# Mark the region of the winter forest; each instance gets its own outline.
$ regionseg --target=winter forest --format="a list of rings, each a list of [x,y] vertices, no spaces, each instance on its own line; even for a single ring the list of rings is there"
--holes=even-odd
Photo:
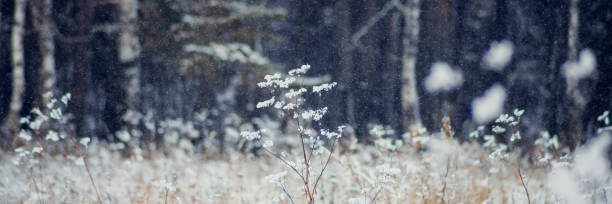
[[[612,125],[610,121],[612,106],[612,0],[553,0],[537,1],[513,0],[77,0],[0,0],[0,203],[349,203],[353,204],[398,203],[605,203],[612,202]]]

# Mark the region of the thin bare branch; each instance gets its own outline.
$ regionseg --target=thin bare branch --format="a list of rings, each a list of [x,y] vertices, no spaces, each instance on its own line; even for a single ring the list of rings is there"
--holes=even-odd
[[[391,0],[384,5],[382,9],[368,20],[365,25],[360,28],[351,38],[352,44],[360,48],[360,44],[359,42],[360,38],[367,34],[372,27],[381,19],[387,15],[394,7],[398,7],[396,6],[402,4],[397,0]]]
[[[318,184],[326,169],[330,161],[334,151],[335,150],[336,140],[332,143],[331,149],[330,147],[330,152],[326,161],[318,177],[317,178],[313,187],[313,193],[314,191],[316,194],[316,189]]]

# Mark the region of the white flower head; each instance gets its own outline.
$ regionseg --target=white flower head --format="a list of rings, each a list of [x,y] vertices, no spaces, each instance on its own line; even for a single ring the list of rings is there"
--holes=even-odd
[[[307,120],[311,119],[315,121],[319,121],[325,115],[327,111],[327,107],[322,108],[317,110],[309,110],[302,113],[301,115],[303,119]]]
[[[287,104],[281,109],[286,110],[292,110],[296,109],[299,105],[298,105],[294,103],[289,103]]]
[[[59,134],[56,132],[52,130],[50,130],[49,132],[48,130],[46,137],[45,135],[45,140],[49,140],[55,142],[59,141],[60,137],[59,139]]]
[[[607,110],[603,112],[603,114],[597,117],[597,121],[603,121],[605,125],[609,125],[610,123],[609,113],[611,113]]]
[[[511,135],[510,141],[513,142],[517,141],[522,139],[521,135],[519,131],[516,132]]]
[[[329,139],[340,138],[341,136],[342,135],[336,132],[332,132],[326,129],[322,129],[321,130],[320,129],[321,135],[325,136]]]
[[[83,137],[85,138],[81,138],[79,141],[80,144],[86,147],[87,147],[91,140],[89,137]]]
[[[41,147],[33,147],[32,152],[33,153],[41,153],[43,150],[43,148]]]
[[[18,134],[18,138],[19,138],[27,142],[31,140],[32,138],[32,137],[29,133],[24,130],[21,130]]]
[[[61,102],[65,105],[67,105],[70,99],[71,99],[71,95],[70,93],[66,93],[65,95],[61,97]]]
[[[507,145],[503,144],[499,144],[497,148],[489,155],[489,158],[494,160],[497,159],[504,158],[508,155],[503,154],[507,151],[508,147]]]
[[[126,130],[122,130],[117,132],[117,139],[118,137],[121,141],[126,142],[130,141],[131,137],[130,133]]]
[[[240,136],[245,138],[245,139],[250,141],[251,140],[262,138],[261,137],[262,130],[258,130],[260,131],[242,131],[240,134]]]
[[[317,94],[321,95],[321,93],[325,91],[329,91],[338,84],[335,82],[331,82],[333,83],[328,83],[322,84],[318,86],[313,86],[312,91],[313,93],[317,93]]]
[[[271,140],[267,140],[261,145],[265,148],[269,148],[268,149],[272,147],[273,145],[273,141]]]
[[[510,123],[515,121],[515,120],[514,116],[512,116],[508,114],[501,114],[495,122],[498,123]]]
[[[483,146],[488,147],[492,147],[496,145],[496,140],[494,135],[486,135],[484,136],[485,144],[484,142]]]
[[[288,93],[285,94],[285,97],[289,99],[293,98],[302,94],[308,91],[304,88],[301,88],[297,90],[293,89],[290,89]]]
[[[285,171],[281,172],[269,175],[265,177],[264,178],[265,181],[272,184],[281,184],[279,183],[283,182],[284,178],[287,174],[287,173],[288,172]]]
[[[525,110],[521,109],[515,109],[513,113],[516,117],[520,117],[524,114]]]
[[[30,123],[30,121],[28,117],[21,117],[19,123],[22,124],[26,124]]]
[[[256,108],[263,108],[268,107],[274,104],[275,100],[275,99],[274,95],[273,97],[267,100],[257,103]]]
[[[54,119],[59,120],[61,120],[63,116],[61,109],[57,108],[53,109],[52,109],[50,114],[49,116]]]
[[[311,67],[310,65],[306,64],[307,65],[303,65],[299,68],[294,69],[289,71],[289,75],[293,76],[298,75],[304,75]]]
[[[506,130],[506,129],[500,126],[494,126],[492,130],[494,132],[497,134],[501,134],[507,131]]]

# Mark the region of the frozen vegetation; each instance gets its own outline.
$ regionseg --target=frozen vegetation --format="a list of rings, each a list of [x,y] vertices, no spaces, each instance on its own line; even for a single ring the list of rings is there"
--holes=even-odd
[[[491,143],[487,146],[483,146],[474,141],[460,143],[447,137],[442,133],[421,132],[416,135],[408,134],[404,143],[379,137],[375,146],[364,145],[347,142],[340,151],[335,152],[318,191],[316,203],[494,203],[527,203],[526,188],[532,203],[605,203],[610,201],[611,185],[608,164],[603,151],[610,141],[609,136],[603,136],[573,154],[567,154],[546,134],[536,142],[539,157],[518,158],[516,152],[505,154],[506,149]],[[145,154],[136,153],[126,158],[118,151],[94,141],[88,148],[88,162],[103,203],[290,203],[288,197],[282,192],[285,188],[297,203],[304,203],[303,186],[299,178],[277,159],[267,155],[242,154],[234,151],[223,155],[194,154],[188,147],[170,149],[167,155],[155,150]],[[82,160],[78,155],[49,154],[32,150],[31,166],[18,165],[14,162],[19,156],[4,152],[0,164],[0,201],[4,203],[39,203],[41,199],[45,203],[96,203],[97,199]],[[299,162],[301,156],[288,148],[286,158]],[[291,146],[292,141],[278,140],[276,146]],[[322,159],[327,152],[321,151],[315,159]],[[524,187],[518,173],[519,168],[523,177]],[[320,163],[313,163],[313,168],[319,168]],[[278,136],[295,137],[294,135]]]
[[[307,64],[284,74],[277,73],[266,76],[257,86],[270,90],[271,98],[258,103],[256,108],[268,108],[280,118],[289,118],[282,123],[267,116],[248,121],[235,117],[227,123],[225,129],[227,148],[220,150],[202,125],[208,118],[208,112],[198,113],[194,121],[171,119],[157,122],[151,121],[151,113],[145,114],[129,111],[122,118],[133,126],[143,125],[146,130],[157,131],[164,140],[160,145],[141,140],[144,133],[137,129],[126,129],[116,134],[120,140],[115,143],[105,143],[85,137],[78,139],[67,130],[63,110],[69,105],[70,93],[55,99],[51,93],[44,96],[49,102],[44,112],[34,108],[30,116],[20,119],[31,130],[22,130],[19,135],[19,146],[12,152],[4,152],[0,158],[0,202],[9,203],[319,203],[608,203],[612,185],[607,149],[611,141],[608,111],[597,117],[601,124],[597,138],[571,152],[559,142],[558,136],[544,132],[530,144],[530,152],[522,152],[527,141],[521,136],[520,123],[525,111],[518,108],[509,113],[503,113],[496,107],[506,99],[502,86],[494,86],[473,102],[479,107],[490,107],[486,110],[475,109],[474,119],[491,125],[478,127],[463,141],[457,140],[449,117],[442,120],[442,129],[431,131],[421,128],[402,134],[401,138],[395,138],[396,132],[387,126],[376,124],[370,125],[369,134],[374,140],[371,144],[359,143],[350,127],[340,126],[335,131],[316,127],[327,111],[326,107],[316,108],[304,105],[304,94],[322,97],[336,86],[335,82],[311,86],[303,85],[304,74],[311,68]],[[456,75],[447,64],[437,64],[433,76],[441,73]],[[36,137],[43,128],[47,128],[45,138]],[[191,141],[198,138],[205,140],[195,146]]]
[[[0,185],[0,203],[282,203],[301,204],[338,203],[361,204],[388,203],[560,203],[575,204],[612,202],[611,160],[612,126],[610,119],[612,88],[612,39],[612,4],[610,0],[533,1],[426,0],[183,0],[179,1],[97,0],[41,1],[3,0],[0,5],[0,63]]]

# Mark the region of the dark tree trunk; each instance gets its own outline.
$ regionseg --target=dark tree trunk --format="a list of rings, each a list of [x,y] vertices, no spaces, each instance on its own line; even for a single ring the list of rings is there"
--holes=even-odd
[[[89,43],[88,37],[90,33],[91,20],[93,9],[92,1],[88,0],[75,0],[76,10],[75,18],[76,26],[75,36],[85,39],[74,43],[74,50],[73,54],[74,62],[74,69],[72,77],[72,84],[71,93],[73,97],[70,108],[71,112],[74,116],[75,132],[79,135],[88,135],[85,128],[85,118],[86,98],[88,94],[90,77],[89,60],[89,51],[88,47]]]

